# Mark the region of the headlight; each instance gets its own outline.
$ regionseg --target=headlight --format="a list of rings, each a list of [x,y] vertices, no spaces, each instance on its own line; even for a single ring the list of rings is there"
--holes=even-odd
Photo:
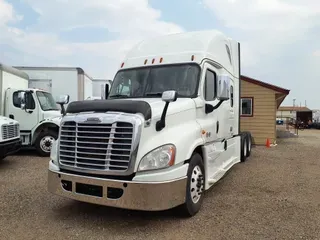
[[[54,140],[52,144],[52,146],[50,154],[50,158],[56,166],[57,164],[58,166],[58,151],[57,144],[58,146],[58,141]]]
[[[174,165],[175,157],[175,146],[171,144],[168,144],[155,149],[150,152],[144,156],[141,160],[139,164],[138,171],[152,170],[157,169],[165,168]]]

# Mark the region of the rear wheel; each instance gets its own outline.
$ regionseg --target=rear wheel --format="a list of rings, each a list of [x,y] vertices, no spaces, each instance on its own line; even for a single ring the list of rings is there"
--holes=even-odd
[[[187,217],[191,217],[195,215],[200,209],[203,201],[204,191],[204,177],[205,175],[203,161],[201,156],[197,153],[195,153],[191,158],[189,165],[187,176],[186,198],[186,202],[181,206],[181,211],[183,215]]]
[[[247,133],[247,153],[246,157],[249,157],[251,154],[252,142],[252,138],[250,133]]]
[[[44,131],[39,134],[35,142],[35,146],[36,150],[40,156],[48,157],[50,154],[53,142],[58,138],[58,133],[54,131],[50,130],[51,131]]]
[[[241,162],[245,162],[247,157],[247,137],[246,137],[247,135],[246,134],[242,134],[241,137]]]

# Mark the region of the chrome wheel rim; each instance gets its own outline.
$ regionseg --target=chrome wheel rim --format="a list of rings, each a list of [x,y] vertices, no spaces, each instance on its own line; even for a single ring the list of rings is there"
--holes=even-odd
[[[198,165],[196,166],[195,166],[193,170],[192,170],[190,186],[190,193],[191,199],[194,204],[198,203],[201,197],[202,193],[204,189],[204,185],[203,174],[201,169]]]
[[[50,152],[51,150],[54,139],[52,136],[46,136],[42,138],[40,142],[40,147],[42,151],[46,152]]]

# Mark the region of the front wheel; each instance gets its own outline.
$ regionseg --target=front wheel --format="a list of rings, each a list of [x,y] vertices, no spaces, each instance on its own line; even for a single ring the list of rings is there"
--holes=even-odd
[[[181,207],[182,214],[187,217],[191,217],[195,215],[200,209],[203,201],[204,193],[204,178],[205,174],[203,162],[202,157],[197,153],[191,157],[191,159],[189,165],[187,176],[186,199],[186,201]]]
[[[58,133],[54,131],[42,131],[38,136],[35,142],[35,146],[36,150],[40,156],[46,157],[50,156],[50,154],[53,142],[55,140],[58,138]]]

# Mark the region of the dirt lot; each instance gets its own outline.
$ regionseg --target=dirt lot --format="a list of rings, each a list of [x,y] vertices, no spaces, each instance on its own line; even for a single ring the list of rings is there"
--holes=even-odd
[[[81,203],[48,194],[46,188],[48,159],[22,155],[9,157],[0,164],[0,239],[8,240],[31,239],[110,239],[114,240],[123,239],[238,239],[320,239],[320,150],[319,146],[320,136],[320,131],[306,131],[300,132],[299,139],[287,139],[279,141],[277,147],[269,149],[262,147],[256,147],[248,162],[235,166],[232,171],[213,188],[207,192],[203,207],[200,213],[191,219],[182,219],[175,216],[173,210],[159,213],[142,212],[122,210]]]

